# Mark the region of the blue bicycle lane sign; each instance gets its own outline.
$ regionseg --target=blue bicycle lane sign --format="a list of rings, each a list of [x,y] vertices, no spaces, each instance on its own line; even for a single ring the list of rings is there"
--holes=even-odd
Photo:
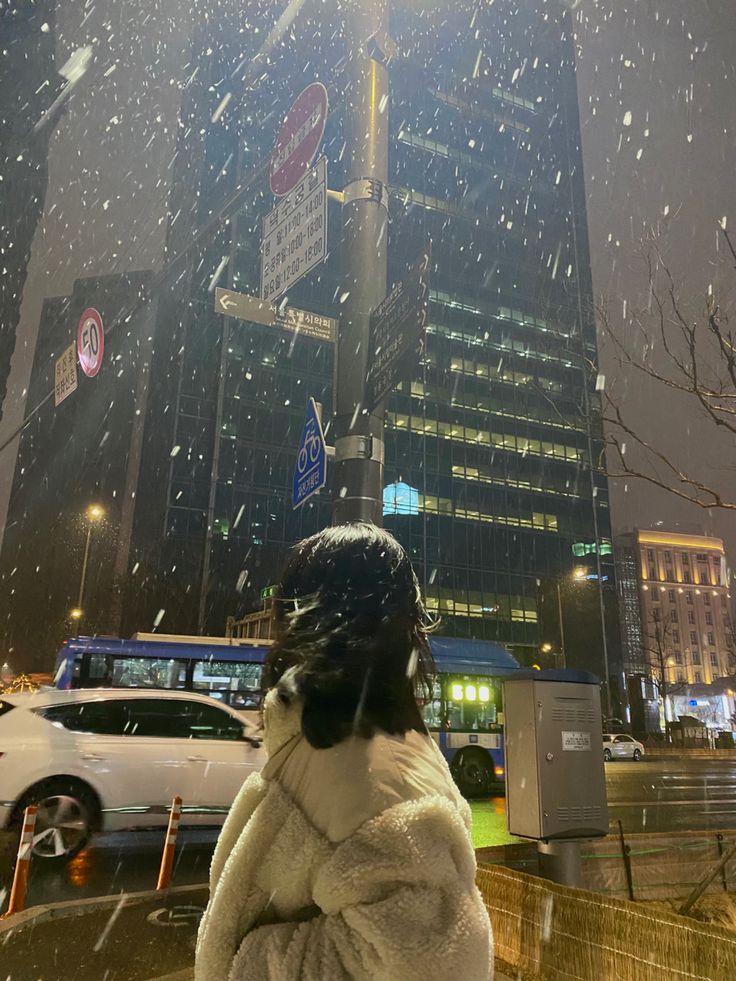
[[[296,509],[326,484],[326,463],[327,455],[324,437],[314,399],[310,398],[307,407],[306,419],[300,438],[293,478],[292,507]]]

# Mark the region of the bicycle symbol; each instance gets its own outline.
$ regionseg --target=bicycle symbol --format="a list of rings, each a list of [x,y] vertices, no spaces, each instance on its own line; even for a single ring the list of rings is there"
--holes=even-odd
[[[304,444],[299,450],[297,462],[297,468],[300,475],[306,471],[308,464],[315,465],[319,459],[320,451],[320,442],[313,427],[309,432],[305,439]]]

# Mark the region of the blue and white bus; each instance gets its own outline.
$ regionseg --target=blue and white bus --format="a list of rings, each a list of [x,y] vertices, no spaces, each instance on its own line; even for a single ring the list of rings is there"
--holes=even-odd
[[[82,637],[67,641],[57,653],[55,686],[64,689],[98,687],[172,689],[201,692],[216,698],[241,711],[257,711],[262,697],[261,669],[271,641],[236,638],[195,637],[174,635],[138,634],[129,640],[104,637]],[[423,713],[428,727],[448,762],[456,782],[466,796],[484,795],[502,787],[504,776],[502,699],[501,686],[504,677],[520,668],[518,662],[504,648],[484,641],[434,636],[429,639],[437,671],[433,679],[432,698],[424,700]]]
[[[504,779],[502,679],[521,668],[518,661],[505,649],[490,642],[437,636],[430,639],[432,653],[438,672],[433,681],[433,698],[422,708],[426,723],[449,765],[454,778],[462,793],[469,797],[481,796],[503,788]]]

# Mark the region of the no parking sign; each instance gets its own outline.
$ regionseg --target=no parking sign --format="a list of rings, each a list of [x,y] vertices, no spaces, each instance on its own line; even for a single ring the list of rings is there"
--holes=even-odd
[[[100,313],[94,308],[90,307],[83,312],[78,323],[77,338],[77,351],[81,369],[87,377],[95,377],[100,369],[104,351],[104,332],[102,319]]]

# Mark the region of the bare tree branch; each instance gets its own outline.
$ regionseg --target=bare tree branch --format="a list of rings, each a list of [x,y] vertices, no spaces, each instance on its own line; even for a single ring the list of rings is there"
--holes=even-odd
[[[599,323],[612,345],[619,365],[624,373],[634,372],[652,383],[693,402],[716,430],[736,435],[736,338],[728,326],[730,318],[709,287],[697,316],[692,315],[656,240],[645,243],[643,255],[649,285],[650,309],[631,316],[626,330],[634,329],[636,344],[620,329],[614,329],[606,309],[599,310]],[[642,480],[702,508],[736,509],[736,500],[725,497],[712,480],[691,472],[646,437],[642,422],[629,419],[624,410],[624,404],[614,391],[607,388],[603,395],[603,419],[608,459],[599,462],[611,478]],[[727,231],[721,229],[736,270],[736,245]],[[662,345],[657,367],[652,365],[653,337]],[[636,450],[635,457],[643,463],[632,463],[626,453],[627,443]],[[657,284],[658,276],[665,279],[661,289]]]

